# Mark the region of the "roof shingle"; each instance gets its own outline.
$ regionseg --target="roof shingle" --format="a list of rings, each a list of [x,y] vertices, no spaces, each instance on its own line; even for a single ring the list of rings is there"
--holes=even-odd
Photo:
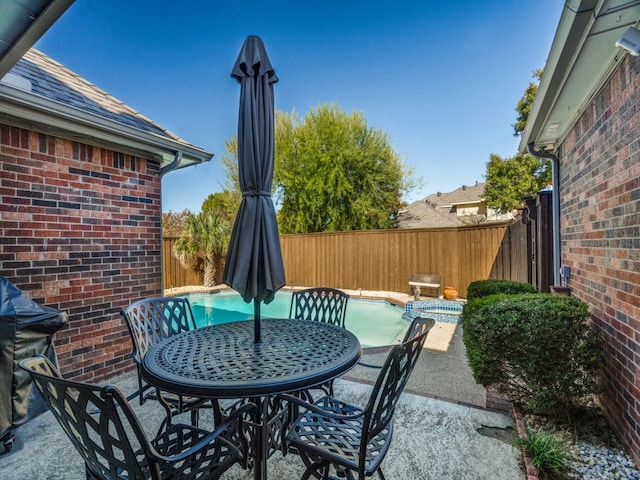
[[[484,197],[484,183],[477,183],[473,186],[463,186],[451,192],[439,192],[428,196],[422,200],[411,203],[407,208],[399,213],[397,224],[398,228],[417,228],[450,227],[461,226],[466,224],[458,216],[452,206],[456,204],[481,201]]]
[[[11,70],[10,74],[16,75],[29,82],[31,87],[31,93],[66,105],[144,132],[155,134],[186,145],[192,145],[164,128],[67,68],[36,49],[32,48],[17,63]]]

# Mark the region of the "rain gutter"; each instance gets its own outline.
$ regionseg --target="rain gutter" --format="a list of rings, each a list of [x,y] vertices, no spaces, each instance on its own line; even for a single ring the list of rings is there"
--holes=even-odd
[[[180,165],[182,161],[182,153],[181,151],[177,151],[174,153],[174,157],[173,161],[165,166],[161,167],[160,170],[160,175],[161,177],[170,172],[180,167]]]
[[[561,279],[560,275],[561,267],[560,220],[560,208],[559,197],[560,193],[559,172],[559,160],[557,156],[549,152],[542,150],[535,150],[533,142],[527,144],[527,149],[530,154],[536,157],[552,160],[552,184],[553,188],[552,201],[552,240],[553,260],[554,286],[561,286]]]

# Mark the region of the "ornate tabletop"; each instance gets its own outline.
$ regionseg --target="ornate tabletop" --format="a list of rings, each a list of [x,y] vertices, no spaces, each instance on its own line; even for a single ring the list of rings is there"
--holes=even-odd
[[[151,348],[143,358],[143,376],[151,383],[163,389],[181,394],[221,398],[257,397],[298,390],[322,383],[338,376],[352,368],[360,358],[362,350],[358,340],[351,332],[336,326],[319,322],[291,319],[262,319],[262,342],[256,344],[253,340],[253,321],[234,322],[200,328],[171,337]]]

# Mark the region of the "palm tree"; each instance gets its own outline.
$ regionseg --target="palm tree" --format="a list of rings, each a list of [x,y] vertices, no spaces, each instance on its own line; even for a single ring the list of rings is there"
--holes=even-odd
[[[175,242],[174,252],[185,268],[192,268],[199,258],[203,258],[204,266],[204,286],[209,287],[215,285],[216,265],[226,254],[230,238],[231,230],[231,223],[215,210],[207,210],[191,216],[187,219],[183,235]]]

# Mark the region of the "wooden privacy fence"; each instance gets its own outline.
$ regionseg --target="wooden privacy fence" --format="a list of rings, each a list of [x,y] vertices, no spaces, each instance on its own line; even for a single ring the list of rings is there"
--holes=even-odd
[[[412,274],[422,272],[440,273],[443,286],[455,286],[462,298],[466,297],[466,287],[471,281],[490,278],[501,278],[527,281],[526,233],[524,239],[517,229],[518,223],[500,223],[448,228],[378,230],[363,231],[329,232],[315,234],[281,235],[281,241],[287,286],[329,286],[343,289],[408,292],[408,281]],[[173,239],[165,239],[164,253],[165,288],[188,285],[195,277],[174,270],[182,268],[171,252]],[[201,279],[197,280],[194,284],[201,285]]]
[[[175,256],[173,252],[175,243],[178,238],[172,237],[163,237],[163,267],[164,287],[165,289],[184,286],[199,285],[203,285],[203,274],[190,269],[184,268],[180,262]]]
[[[493,225],[429,229],[406,229],[325,233],[309,235],[283,235],[281,239],[288,286],[299,286],[327,285],[339,288],[408,292],[408,281],[412,274],[420,272],[440,273],[443,286],[455,286],[462,298],[466,295],[466,287],[473,280],[490,278],[496,260],[503,260],[498,255],[508,224],[493,224]]]

